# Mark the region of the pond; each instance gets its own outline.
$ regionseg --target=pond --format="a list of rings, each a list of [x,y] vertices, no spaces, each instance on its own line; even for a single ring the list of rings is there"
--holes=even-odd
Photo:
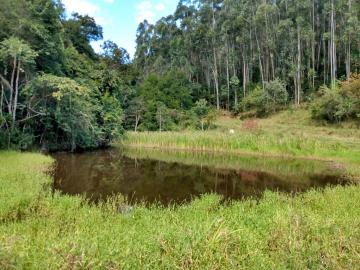
[[[97,202],[113,195],[120,194],[124,195],[130,204],[138,202],[152,203],[157,202],[165,205],[186,202],[203,194],[212,193],[220,194],[226,199],[260,198],[266,190],[276,191],[294,194],[314,188],[322,188],[329,185],[343,185],[348,182],[343,178],[341,169],[330,162],[323,162],[311,160],[286,159],[204,153],[146,150],[124,150],[114,148],[110,149],[92,152],[75,154],[63,153],[53,154],[56,161],[56,167],[54,173],[55,180],[54,185],[55,189],[69,195],[83,195],[92,201]]]

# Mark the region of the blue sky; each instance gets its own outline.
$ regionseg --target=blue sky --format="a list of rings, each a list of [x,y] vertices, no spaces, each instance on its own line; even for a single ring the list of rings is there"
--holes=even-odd
[[[178,1],[179,0],[62,0],[63,3],[68,13],[77,12],[83,15],[87,14],[95,18],[98,24],[100,24],[103,28],[104,36],[104,40],[111,40],[118,44],[121,47],[126,48],[132,57],[135,51],[135,44],[136,32],[138,24],[145,19],[153,23],[162,17],[171,14],[175,11]],[[92,44],[96,51],[100,51],[100,45],[103,41]]]

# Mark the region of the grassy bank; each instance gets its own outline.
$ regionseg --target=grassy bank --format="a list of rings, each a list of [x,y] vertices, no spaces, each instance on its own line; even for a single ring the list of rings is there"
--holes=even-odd
[[[336,168],[337,164],[333,162],[325,162],[321,161],[304,159],[272,158],[266,158],[250,155],[243,155],[220,153],[181,151],[154,149],[125,148],[122,153],[126,156],[135,159],[148,159],[197,166],[203,166],[216,169],[225,169],[264,172],[285,176],[289,181],[293,181],[296,175],[303,182],[309,181],[306,176],[311,175],[331,173],[342,174],[342,168]]]
[[[121,143],[127,147],[142,148],[175,149],[181,150],[204,151],[244,154],[252,154],[270,156],[282,156],[299,157],[313,159],[321,159],[334,160],[338,162],[346,164],[349,173],[356,175],[360,175],[360,170],[358,164],[360,164],[360,131],[357,127],[331,126],[321,126],[311,121],[308,112],[304,110],[298,110],[293,112],[289,111],[281,113],[267,119],[256,119],[255,129],[246,127],[246,122],[225,116],[220,118],[217,123],[217,129],[203,132],[199,131],[169,132],[150,132],[138,133],[130,132]],[[234,134],[230,134],[229,129],[234,130]]]
[[[359,186],[341,187],[326,190],[322,192],[314,191],[292,198],[270,192],[258,203],[251,200],[222,205],[218,196],[209,195],[183,206],[166,208],[155,206],[148,208],[137,206],[129,214],[121,214],[117,210],[122,200],[117,200],[98,206],[92,206],[84,203],[80,198],[54,195],[49,192],[50,178],[43,173],[45,168],[51,165],[51,160],[43,155],[8,152],[0,152],[0,196],[0,269],[275,269],[355,269],[360,263],[360,191]]]

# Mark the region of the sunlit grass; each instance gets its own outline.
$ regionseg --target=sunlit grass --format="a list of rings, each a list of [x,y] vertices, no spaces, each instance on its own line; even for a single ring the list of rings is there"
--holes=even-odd
[[[312,122],[306,110],[298,110],[293,112],[289,111],[275,115],[267,119],[256,119],[259,127],[254,130],[248,130],[243,127],[243,121],[234,118],[226,117],[220,117],[217,123],[217,129],[203,132],[199,131],[167,132],[144,132],[138,133],[128,132],[120,144],[127,147],[144,148],[172,149],[198,151],[220,152],[234,154],[250,154],[270,156],[299,157],[303,158],[314,159],[332,160],[345,164],[349,173],[355,175],[360,175],[360,132],[358,128],[354,127],[322,126],[317,123]],[[229,129],[234,130],[235,134],[230,134]]]
[[[295,176],[300,180],[307,181],[306,176],[319,174],[334,173],[341,173],[341,170],[337,170],[337,163],[313,160],[292,158],[272,158],[249,155],[241,155],[226,153],[222,153],[195,151],[178,151],[162,149],[123,148],[122,153],[126,156],[135,159],[147,159],[198,166],[204,166],[219,169],[227,169],[263,172],[272,173],[285,176],[290,181],[294,180]]]
[[[15,219],[23,214],[24,209],[49,192],[49,186],[52,181],[51,177],[46,176],[42,173],[48,169],[50,164],[52,164],[52,159],[43,155],[26,153],[28,154],[19,154],[15,152],[0,152],[0,222]]]
[[[220,197],[213,195],[208,195],[189,204],[176,207],[153,206],[148,208],[138,205],[129,213],[121,214],[118,210],[123,201],[117,200],[96,206],[85,203],[81,198],[64,196],[44,191],[43,185],[49,183],[50,178],[43,173],[44,165],[51,166],[51,160],[39,154],[32,154],[0,152],[1,211],[0,216],[0,269],[310,269],[355,269],[360,263],[360,207],[358,207],[360,196],[359,186],[329,188],[322,191],[313,191],[294,197],[267,192],[259,202],[250,200],[223,204]]]

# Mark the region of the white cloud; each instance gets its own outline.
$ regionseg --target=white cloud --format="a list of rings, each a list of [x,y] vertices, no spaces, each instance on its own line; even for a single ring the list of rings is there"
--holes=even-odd
[[[160,3],[156,5],[155,8],[157,11],[164,11],[166,7],[165,6],[163,3]]]
[[[62,2],[64,5],[69,14],[76,12],[83,15],[88,15],[93,16],[99,11],[99,7],[93,4],[86,0],[63,0]]]
[[[152,24],[155,14],[153,11],[153,6],[151,2],[151,1],[146,0],[139,3],[136,7],[137,12],[136,21],[139,23],[145,20],[148,20]]]
[[[114,3],[114,0],[103,0],[107,3]]]
[[[96,5],[92,3],[87,0],[64,0],[62,1],[69,15],[70,14],[76,12],[82,15],[88,15],[94,18],[97,24],[99,24],[103,26],[109,24],[109,20],[108,19],[101,16],[99,16],[100,10],[99,6]],[[113,0],[103,0],[109,3],[115,1]]]
[[[169,2],[169,0],[156,1],[158,3],[154,4],[153,2],[155,2],[152,0],[143,0],[143,1],[139,3],[136,7],[137,13],[136,19],[137,23],[144,22],[142,21],[146,20],[151,23],[154,23],[154,17],[155,19],[157,13],[159,12],[163,12],[166,8],[166,6]]]

